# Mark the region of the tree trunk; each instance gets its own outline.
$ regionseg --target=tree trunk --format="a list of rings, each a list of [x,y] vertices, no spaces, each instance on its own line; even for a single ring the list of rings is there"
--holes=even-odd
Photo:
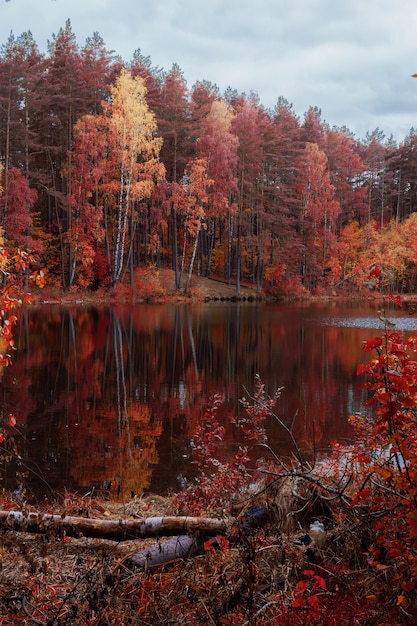
[[[200,229],[201,231],[201,219],[199,222],[197,231],[194,243],[193,251],[191,260],[187,279],[184,291],[188,294],[190,286],[193,270],[196,254],[198,244]]]
[[[135,554],[128,558],[125,564],[133,569],[141,569],[151,573],[170,566],[181,560],[201,555],[208,549],[219,550],[221,543],[221,538],[218,533],[205,532],[196,536],[182,535],[175,537]],[[231,524],[228,538],[239,538],[249,533],[254,529],[262,527],[267,519],[266,507],[255,505],[250,507],[245,513]]]
[[[132,569],[140,569],[152,573],[156,573],[159,569],[174,565],[179,560],[183,560],[204,554],[205,550],[205,541],[207,537],[198,538],[187,535],[181,535],[172,538],[151,548],[135,554],[128,558],[125,564]],[[218,542],[216,538],[212,537],[212,542],[213,548],[218,548]]]
[[[156,537],[199,533],[213,535],[226,533],[234,519],[225,519],[179,516],[153,517],[131,520],[97,519],[69,516],[65,516],[32,512],[27,514],[17,511],[0,511],[0,528],[33,533],[62,532],[69,536],[76,537],[86,536],[117,541]]]
[[[172,208],[172,223],[173,221],[172,230],[172,247],[173,261],[173,265],[175,276],[175,289],[178,290],[180,289],[180,280],[178,268],[178,250],[177,227],[177,213],[175,205],[173,203]]]

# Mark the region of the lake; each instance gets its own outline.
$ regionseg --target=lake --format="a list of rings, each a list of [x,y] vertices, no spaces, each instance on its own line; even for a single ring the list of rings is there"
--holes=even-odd
[[[269,394],[284,386],[275,414],[290,427],[301,449],[307,454],[324,452],[334,438],[346,443],[351,436],[348,417],[361,409],[365,396],[356,373],[357,364],[368,358],[362,349],[363,341],[381,332],[382,325],[377,316],[377,303],[364,306],[345,303],[302,303],[290,304],[213,302],[188,305],[42,305],[20,310],[13,365],[4,371],[1,383],[3,415],[14,414],[17,419],[13,456],[7,461],[0,485],[11,491],[21,484],[38,498],[66,489],[79,494],[107,491],[110,497],[123,499],[147,492],[163,494],[179,490],[181,483],[195,471],[190,456],[190,443],[212,395],[219,393],[224,401],[217,415],[227,429],[221,452],[223,459],[231,456],[242,439],[229,419],[243,412],[239,399],[253,394],[255,375],[259,374]],[[268,441],[279,456],[289,456],[294,452],[290,441],[273,417],[267,422]],[[400,312],[393,313],[400,330],[416,331],[417,319]]]

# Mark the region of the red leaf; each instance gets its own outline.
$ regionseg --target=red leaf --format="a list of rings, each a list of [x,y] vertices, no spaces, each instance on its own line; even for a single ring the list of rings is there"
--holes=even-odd
[[[373,278],[379,278],[381,274],[381,272],[380,268],[376,265],[374,265],[371,269],[371,270],[368,276],[368,280],[372,279]]]
[[[356,373],[358,376],[365,372],[367,372],[369,368],[367,364],[364,364],[362,363],[358,365]]]
[[[396,304],[396,305],[400,307],[402,306],[401,297],[400,295],[389,294],[388,297],[388,299]]]
[[[297,591],[302,592],[307,588],[309,583],[306,581],[299,581],[297,584]]]
[[[207,553],[208,552],[210,551],[215,552],[214,543],[213,539],[208,539],[204,544],[204,549]]]
[[[381,346],[382,344],[382,338],[380,337],[374,337],[365,342],[363,348],[365,352],[369,352],[376,348]]]
[[[326,582],[324,578],[320,576],[316,576],[315,579],[319,587],[324,590],[326,589]]]
[[[313,595],[308,598],[308,602],[313,609],[318,610],[319,608],[319,601],[317,595]]]

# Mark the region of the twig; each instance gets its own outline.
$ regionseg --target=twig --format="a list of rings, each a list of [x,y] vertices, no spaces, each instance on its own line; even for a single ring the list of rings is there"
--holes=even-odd
[[[203,599],[201,597],[201,602],[205,610],[210,621],[213,625],[213,626],[217,626],[216,625],[212,617],[209,612],[205,603]]]
[[[26,605],[26,599],[25,595],[22,595],[21,600],[22,608],[27,617],[32,621],[39,626],[45,626],[47,625],[43,622],[37,619],[32,615],[29,612]]]
[[[260,615],[271,606],[276,605],[279,603],[276,601],[271,601],[269,602],[268,602],[264,605],[253,615],[253,619],[257,618]],[[249,626],[250,622],[248,621],[247,621],[243,623],[242,626]]]
[[[342,499],[345,498],[349,502],[353,499],[349,496],[344,493],[346,488],[345,486],[342,491],[333,488],[329,486],[324,485],[320,480],[302,472],[297,472],[296,470],[284,473],[285,474],[278,474],[275,472],[269,470],[261,469],[260,472],[264,474],[274,476],[278,478],[283,478],[288,477],[299,478],[311,483],[315,485],[321,489],[333,495]]]

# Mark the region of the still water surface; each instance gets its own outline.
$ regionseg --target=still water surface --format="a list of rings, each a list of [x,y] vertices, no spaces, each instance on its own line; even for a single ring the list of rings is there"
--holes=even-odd
[[[16,489],[13,472],[19,470],[19,480],[36,496],[66,489],[82,493],[110,486],[110,497],[128,498],[133,493],[176,491],[194,469],[190,459],[190,442],[212,395],[219,392],[224,400],[218,417],[226,425],[226,437],[222,451],[224,459],[233,454],[241,439],[229,419],[243,411],[238,399],[253,393],[255,375],[259,374],[270,395],[279,387],[285,387],[276,407],[277,415],[293,427],[294,435],[303,450],[325,450],[331,440],[347,441],[351,435],[348,423],[349,416],[360,409],[365,396],[355,369],[366,357],[362,350],[362,342],[378,333],[382,327],[377,315],[377,305],[327,304],[206,303],[193,305],[75,306],[42,305],[21,311],[16,337],[17,350],[12,367],[5,370],[1,383],[3,414],[13,413],[18,418],[18,434],[14,440],[22,462],[9,464],[9,476],[2,477],[3,487]],[[291,443],[272,418],[268,424],[269,441],[278,455],[292,454]],[[417,319],[394,312],[399,329],[409,331],[417,329]]]

